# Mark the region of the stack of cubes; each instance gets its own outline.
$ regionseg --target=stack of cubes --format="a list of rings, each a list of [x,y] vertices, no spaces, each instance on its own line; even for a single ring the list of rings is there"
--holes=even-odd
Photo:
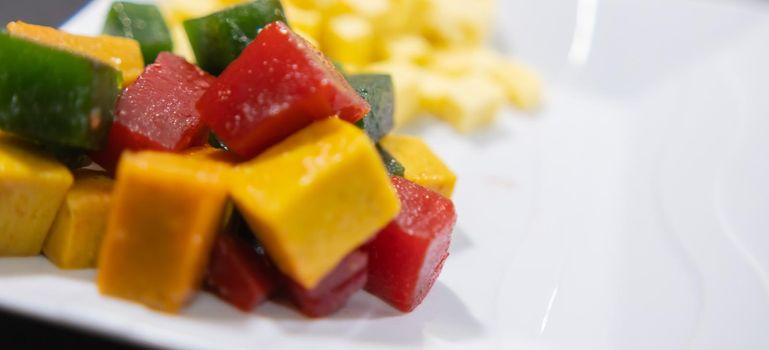
[[[97,285],[103,294],[134,301],[164,312],[178,313],[203,286],[245,312],[274,296],[287,297],[307,316],[321,317],[339,310],[354,293],[364,288],[400,310],[411,311],[426,297],[446,259],[456,215],[450,198],[457,178],[419,139],[389,134],[393,127],[397,90],[387,74],[342,74],[314,45],[285,24],[284,8],[278,0],[258,0],[188,21],[184,25],[199,67],[169,52],[172,35],[154,5],[114,3],[104,31],[122,37],[83,37],[16,22],[0,38],[0,130],[0,212],[0,256],[44,254],[60,268],[98,267]],[[106,171],[70,169],[52,155],[87,154]],[[136,75],[134,64],[153,60]],[[42,71],[57,79],[39,78]],[[205,144],[214,139],[219,149]],[[379,11],[373,3],[365,11]]]

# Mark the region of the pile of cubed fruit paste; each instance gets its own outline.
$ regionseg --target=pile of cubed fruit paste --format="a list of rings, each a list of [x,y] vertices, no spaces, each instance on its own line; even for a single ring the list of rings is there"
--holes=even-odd
[[[536,73],[520,61],[500,54],[488,46],[496,15],[502,14],[495,5],[498,0],[284,0],[283,5],[288,22],[296,32],[318,47],[332,59],[343,64],[349,71],[391,74],[397,102],[395,110],[396,126],[404,125],[426,116],[434,116],[463,132],[478,130],[493,125],[500,109],[510,104],[524,111],[536,110],[540,103],[542,91],[540,79]],[[177,53],[191,59],[195,57],[186,42],[183,21],[245,0],[158,0],[167,16],[173,33],[178,38]]]
[[[101,36],[81,36],[22,22],[9,22],[0,40],[0,256],[36,256],[42,253],[60,269],[97,268],[97,287],[102,294],[139,303],[163,312],[178,313],[203,288],[240,310],[249,311],[271,298],[287,298],[304,314],[317,318],[337,312],[353,294],[363,289],[402,311],[411,311],[423,301],[436,280],[447,256],[456,214],[450,198],[457,178],[420,139],[392,134],[395,96],[390,75],[345,73],[287,24],[279,0],[257,0],[185,21],[184,25],[198,65],[173,54],[173,36],[157,6],[116,1],[111,7]]]

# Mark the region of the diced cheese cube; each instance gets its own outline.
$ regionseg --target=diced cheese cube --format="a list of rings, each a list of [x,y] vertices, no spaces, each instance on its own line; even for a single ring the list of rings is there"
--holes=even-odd
[[[475,73],[488,75],[502,90],[508,101],[525,110],[530,110],[535,108],[540,104],[542,87],[542,82],[536,72],[521,63],[503,56],[489,49],[477,49],[469,50],[457,49],[443,51],[436,53],[429,62],[429,67],[434,70],[450,76],[459,77]]]
[[[375,147],[363,131],[351,124],[334,117],[310,125],[269,149],[253,160],[235,167],[230,183],[230,192],[238,208],[279,269],[305,288],[312,289],[346,256],[373,236],[397,214],[399,209],[398,199]]]
[[[535,71],[516,61],[507,61],[503,60],[493,67],[491,73],[503,87],[509,101],[518,107],[525,110],[533,110],[541,104],[542,96],[542,82],[540,77]]]
[[[294,31],[300,33],[304,38],[313,42],[313,44],[317,44],[319,38],[321,33],[322,19],[321,15],[316,11],[304,9],[292,5],[286,4],[284,7],[284,11],[289,24]]]
[[[416,137],[391,134],[383,138],[379,143],[397,159],[401,162],[406,170],[404,176],[406,179],[432,190],[450,199],[456,182],[456,176],[430,148],[420,139]]]
[[[339,13],[350,13],[364,18],[370,21],[376,22],[383,18],[390,10],[390,0],[337,0],[337,6]]]
[[[182,24],[182,22],[178,22],[169,26],[174,44],[173,52],[178,55],[185,58],[189,62],[196,63],[196,58],[189,42],[189,40]]]
[[[439,75],[429,79],[425,79],[425,83],[421,86],[422,106],[440,118],[448,122],[459,131],[468,132],[487,125],[492,122],[505,102],[505,97],[501,86],[491,77],[484,74],[472,73],[468,75],[455,78],[446,78]]]
[[[3,134],[0,138],[0,256],[30,256],[39,254],[50,227],[65,196],[73,181],[72,175],[66,167],[27,143]]]
[[[222,7],[237,5],[248,1],[250,0],[215,0],[217,1],[219,5],[224,6]],[[189,1],[186,1],[186,3],[189,3]]]
[[[371,23],[361,17],[352,15],[342,15],[333,18],[329,21],[323,35],[323,39],[321,43],[324,51],[332,58],[348,65],[361,66],[368,64],[373,59],[373,45],[374,35]]]
[[[492,21],[492,16],[494,5],[494,0],[429,0],[429,10],[426,15],[423,33],[430,40],[439,46],[475,46],[481,44],[488,35]]]
[[[74,184],[67,194],[63,204],[59,210],[43,247],[43,252],[47,258],[60,268],[68,269],[96,267],[97,257],[106,228],[106,222],[109,211],[113,180],[102,173],[88,170],[77,170],[75,174],[75,180]]]
[[[119,164],[106,233],[99,258],[98,286],[101,293],[138,302],[154,309],[169,312],[176,312],[193,296],[200,286],[215,235],[220,226],[227,196],[225,182],[230,166],[221,163],[183,155],[155,152],[125,152]]]
[[[405,34],[419,34],[424,22],[426,13],[430,10],[428,0],[390,0],[389,12],[384,16],[382,21],[378,25],[379,31],[387,35],[397,36]]]
[[[298,7],[304,9],[316,9],[315,6],[315,1],[313,0],[283,0],[284,7],[285,6],[293,6]]]
[[[383,43],[381,55],[385,60],[402,61],[410,62],[412,63],[422,65],[428,62],[432,52],[432,50],[429,42],[420,36],[412,35],[407,35],[388,40]]]

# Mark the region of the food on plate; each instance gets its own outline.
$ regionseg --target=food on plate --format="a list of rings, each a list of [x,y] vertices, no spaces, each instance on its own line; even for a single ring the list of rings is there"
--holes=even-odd
[[[430,148],[421,139],[412,136],[398,135],[393,134],[385,136],[380,142],[382,148],[394,156],[404,166],[404,177],[409,180],[420,185],[439,193],[447,198],[451,198],[456,181],[456,176]]]
[[[179,152],[192,146],[204,144],[207,140],[208,132],[195,106],[199,98],[211,85],[215,79],[196,66],[173,54],[165,52],[160,54],[155,62],[147,67],[135,82],[124,89],[116,104],[114,121],[106,144],[103,149],[92,154],[94,161],[109,171],[113,173],[122,152],[126,150],[155,150]]]
[[[95,267],[102,240],[105,232],[113,185],[113,180],[106,174],[92,170],[79,169],[74,172],[74,183],[67,193],[52,225],[43,246],[43,254],[59,268],[68,269],[91,268]]]
[[[309,289],[314,288],[345,256],[372,237],[378,230],[386,225],[398,212],[398,200],[375,148],[365,133],[350,123],[336,118],[329,118],[310,125],[248,162],[238,165],[233,171],[229,181],[231,194],[238,208],[279,269],[299,284]]]
[[[139,302],[151,308],[168,312],[176,312],[194,296],[202,281],[213,242],[222,220],[227,195],[225,179],[230,166],[200,158],[157,152],[145,151],[137,153],[125,152],[119,163],[106,233],[99,258],[97,282],[100,291],[105,294]]]
[[[240,310],[246,312],[250,311],[270,298],[279,289],[276,279],[277,273],[271,265],[265,256],[261,255],[247,242],[230,232],[224,232],[217,236],[207,268],[206,279],[206,285],[218,296]]]
[[[8,23],[6,30],[12,36],[26,39],[44,45],[53,47],[97,60],[109,65],[121,72],[123,86],[130,84],[137,78],[144,68],[144,62],[138,42],[132,39],[102,35],[97,37],[83,36],[66,33],[53,28],[29,24],[19,21]]]
[[[292,280],[285,275],[282,279],[284,292],[303,314],[312,317],[322,317],[330,315],[342,308],[354,293],[362,289],[366,282],[367,272],[368,254],[360,250],[355,250],[342,259],[314,288],[308,288]]]
[[[256,37],[258,32],[267,24],[278,21],[286,22],[280,0],[263,0],[250,2],[227,8],[223,10],[203,17],[191,19],[184,21],[184,27],[196,59],[199,66],[214,75],[218,75],[245,50],[249,43]]]
[[[331,57],[354,69],[365,65],[373,59],[374,53],[374,30],[373,25],[363,18],[359,16],[345,14],[328,19],[328,22],[322,31],[321,37],[317,38],[322,44],[323,50]]]
[[[384,73],[392,75],[397,102],[395,109],[395,122],[397,126],[405,125],[425,115],[434,115],[462,131],[470,131],[490,125],[502,107],[512,104],[525,111],[535,110],[541,103],[542,84],[538,74],[518,60],[514,60],[487,47],[494,15],[494,0],[283,0],[283,9],[288,23],[295,31],[328,55],[355,73]],[[190,4],[181,0],[162,0],[161,4],[171,22],[171,28],[181,28],[181,22],[246,0],[202,0]],[[422,81],[441,82],[437,85],[423,85]],[[188,54],[182,46],[179,54]]]
[[[435,282],[448,255],[451,233],[456,220],[453,202],[439,194],[400,177],[393,177],[392,181],[400,198],[401,210],[397,217],[374,238],[366,247],[368,254],[368,278],[365,289],[400,310],[406,312],[410,311],[420,304]]]
[[[66,167],[28,142],[3,134],[0,138],[0,256],[30,256],[39,254],[48,232],[60,206],[73,182],[73,176]]]
[[[136,40],[140,45],[143,58],[145,64],[152,63],[161,52],[174,50],[170,32],[164,19],[160,11],[156,5],[152,4],[140,4],[122,1],[118,1],[113,3],[107,15],[103,29],[103,33],[108,35],[125,37]]]
[[[349,122],[356,122],[366,115],[371,107],[358,95],[345,79],[323,55],[281,22],[273,22],[263,28],[259,35],[243,52],[214,82],[197,103],[198,111],[217,137],[234,152],[244,157],[253,157],[267,148],[314,121],[335,115]]]
[[[0,67],[4,74],[0,74],[0,130],[48,144],[94,150],[100,148],[105,140],[112,122],[115,101],[119,92],[118,87],[120,79],[119,73],[105,64],[68,52],[4,33],[0,33]]]
[[[212,13],[190,9],[196,18],[185,22],[198,59],[211,74],[182,57],[163,51],[179,45],[170,42],[167,33],[147,33],[154,26],[162,32],[163,18],[153,6],[119,2],[112,5],[103,31],[131,38],[74,36],[54,29],[14,22],[0,40],[0,256],[44,255],[61,269],[97,268],[96,286],[102,294],[131,301],[167,313],[177,313],[203,289],[245,313],[274,298],[285,299],[307,317],[325,317],[342,309],[354,294],[365,289],[402,311],[412,311],[424,298],[442,269],[456,216],[450,198],[456,177],[419,138],[392,135],[399,93],[389,74],[356,73],[357,66],[334,62],[286,23],[279,0],[258,0]],[[327,10],[346,14],[351,6],[373,15],[383,10],[373,3],[349,1]],[[305,6],[304,30],[313,33],[328,25]],[[342,52],[357,40],[344,22],[337,36]],[[145,55],[148,65],[130,78],[132,65],[142,64]],[[356,59],[364,66],[376,52],[363,53]],[[368,26],[368,18],[352,20]]]

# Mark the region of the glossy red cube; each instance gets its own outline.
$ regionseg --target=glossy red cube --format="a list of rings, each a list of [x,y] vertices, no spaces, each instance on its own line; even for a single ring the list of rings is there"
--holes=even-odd
[[[245,158],[250,158],[314,121],[336,115],[347,121],[356,122],[368,113],[370,106],[349,84],[323,54],[280,21],[266,25],[235,61],[229,65],[197,103],[198,110],[213,132],[234,152]]]
[[[401,211],[396,218],[377,234],[366,247],[369,254],[368,277],[365,289],[394,307],[405,312],[411,311],[421,303],[432,287],[440,273],[448,253],[452,231],[456,221],[456,215],[453,202],[439,194],[400,177],[392,177],[392,181],[398,193],[401,204]]]
[[[284,276],[283,281],[284,291],[300,312],[310,317],[322,317],[330,315],[341,309],[355,292],[362,289],[366,282],[367,276],[367,254],[361,250],[356,250],[343,259],[338,266],[313,289],[309,290]]]
[[[146,67],[144,71],[134,83],[124,89],[117,102],[113,125],[110,131],[106,147],[98,153],[91,155],[94,161],[112,173],[123,150],[155,150],[177,152],[198,144],[207,137],[207,129],[195,107],[196,102],[214,81],[214,77],[178,56],[165,52],[159,55],[154,63]]]
[[[250,244],[228,233],[218,235],[215,242],[209,262],[206,278],[207,287],[219,297],[244,312],[250,311],[268,299],[277,289],[277,274],[265,256],[260,256]]]

